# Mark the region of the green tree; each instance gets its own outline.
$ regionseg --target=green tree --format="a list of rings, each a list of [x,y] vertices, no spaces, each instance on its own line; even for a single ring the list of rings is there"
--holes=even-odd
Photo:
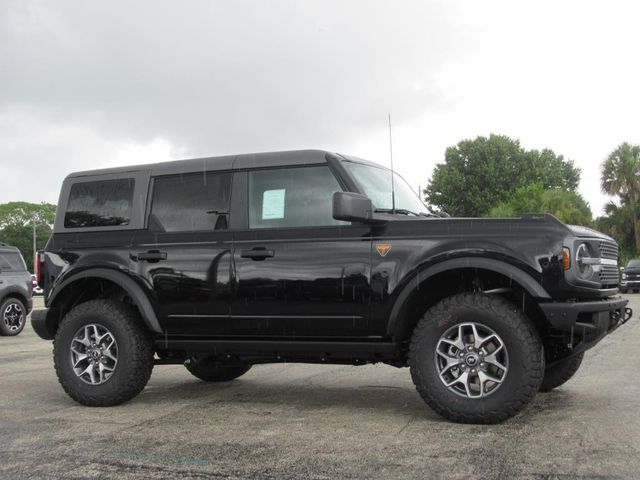
[[[550,189],[544,188],[543,184],[534,184],[530,186],[517,188],[515,193],[509,201],[503,202],[490,210],[488,217],[510,217],[517,216],[527,213],[551,213],[565,223],[581,225],[591,225],[592,215],[590,208],[582,196],[575,192],[559,189]]]
[[[640,145],[630,145],[625,142],[618,146],[607,158],[602,165],[601,184],[602,191],[611,196],[617,196],[623,208],[625,208],[630,220],[630,227],[634,235],[634,246],[636,251],[640,251],[640,229],[638,212],[640,199]]]
[[[435,167],[432,178],[424,192],[429,203],[442,209],[454,216],[485,216],[491,208],[510,199],[517,188],[537,183],[548,189],[559,189],[573,191],[578,187],[581,171],[570,161],[548,149],[540,150],[524,150],[518,141],[505,136],[492,134],[488,138],[480,136],[473,140],[464,140],[446,150],[444,163]]]
[[[633,209],[627,204],[618,205],[610,201],[605,207],[605,215],[597,218],[594,223],[596,229],[614,238],[619,243],[621,252],[625,252],[632,255],[635,250],[635,233],[632,227],[633,223]]]
[[[51,233],[55,217],[56,206],[48,203],[37,204],[25,202],[11,202],[4,204],[0,204],[0,241],[18,247],[21,252],[29,269],[33,269],[33,225],[35,220],[36,230],[36,245],[38,249],[43,248]]]

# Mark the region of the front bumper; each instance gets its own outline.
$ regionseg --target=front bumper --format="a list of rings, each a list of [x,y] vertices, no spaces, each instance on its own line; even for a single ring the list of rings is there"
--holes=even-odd
[[[578,334],[582,339],[580,350],[583,351],[593,346],[606,335],[625,323],[631,318],[632,310],[626,307],[628,300],[621,297],[615,297],[599,301],[581,302],[556,302],[539,304],[552,327],[558,330],[570,333],[572,338]]]

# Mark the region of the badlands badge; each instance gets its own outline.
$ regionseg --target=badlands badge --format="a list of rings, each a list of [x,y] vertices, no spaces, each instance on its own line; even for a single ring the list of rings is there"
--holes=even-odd
[[[385,257],[388,252],[389,252],[391,248],[391,244],[382,243],[384,244],[378,244],[376,245],[376,249],[380,255],[380,256]]]

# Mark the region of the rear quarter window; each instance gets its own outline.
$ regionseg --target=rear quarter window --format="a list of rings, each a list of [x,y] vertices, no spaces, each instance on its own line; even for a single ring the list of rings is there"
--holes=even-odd
[[[22,272],[26,272],[26,266],[22,257],[19,252],[0,252],[0,270],[5,271]]]
[[[104,227],[127,226],[131,221],[131,214],[135,181],[131,178],[106,180],[74,183],[71,187],[64,218],[64,228]]]

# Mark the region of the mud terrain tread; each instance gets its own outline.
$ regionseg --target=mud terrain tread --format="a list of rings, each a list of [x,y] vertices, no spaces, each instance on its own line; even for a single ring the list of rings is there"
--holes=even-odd
[[[67,394],[76,401],[87,406],[114,406],[125,402],[133,398],[143,390],[149,380],[154,364],[153,360],[154,350],[153,342],[137,311],[132,307],[116,301],[107,299],[97,299],[80,304],[71,310],[63,319],[54,339],[54,366],[60,382]],[[64,337],[73,335],[81,325],[81,319],[86,316],[90,316],[92,321],[99,321],[98,317],[104,317],[112,320],[120,331],[112,333],[118,335],[119,350],[122,351],[121,342],[127,342],[130,353],[129,358],[118,358],[126,368],[121,370],[117,391],[105,391],[96,387],[84,384],[74,389],[66,377],[75,380],[75,375],[69,366],[65,367],[62,362],[68,353],[67,346],[61,345],[61,341]]]
[[[422,398],[431,408],[444,417],[459,423],[472,423],[489,424],[501,422],[517,414],[532,400],[538,391],[543,379],[544,365],[544,356],[541,342],[533,324],[516,306],[501,297],[472,293],[455,294],[444,299],[429,309],[419,321],[411,338],[409,354],[409,363],[413,382]],[[427,329],[440,319],[446,316],[448,311],[459,306],[482,309],[490,312],[497,318],[502,318],[514,326],[522,348],[530,360],[527,367],[527,380],[512,394],[512,400],[503,405],[502,409],[485,411],[481,414],[467,413],[451,408],[446,399],[439,396],[429,385],[416,362],[416,355],[421,346],[427,339]]]

